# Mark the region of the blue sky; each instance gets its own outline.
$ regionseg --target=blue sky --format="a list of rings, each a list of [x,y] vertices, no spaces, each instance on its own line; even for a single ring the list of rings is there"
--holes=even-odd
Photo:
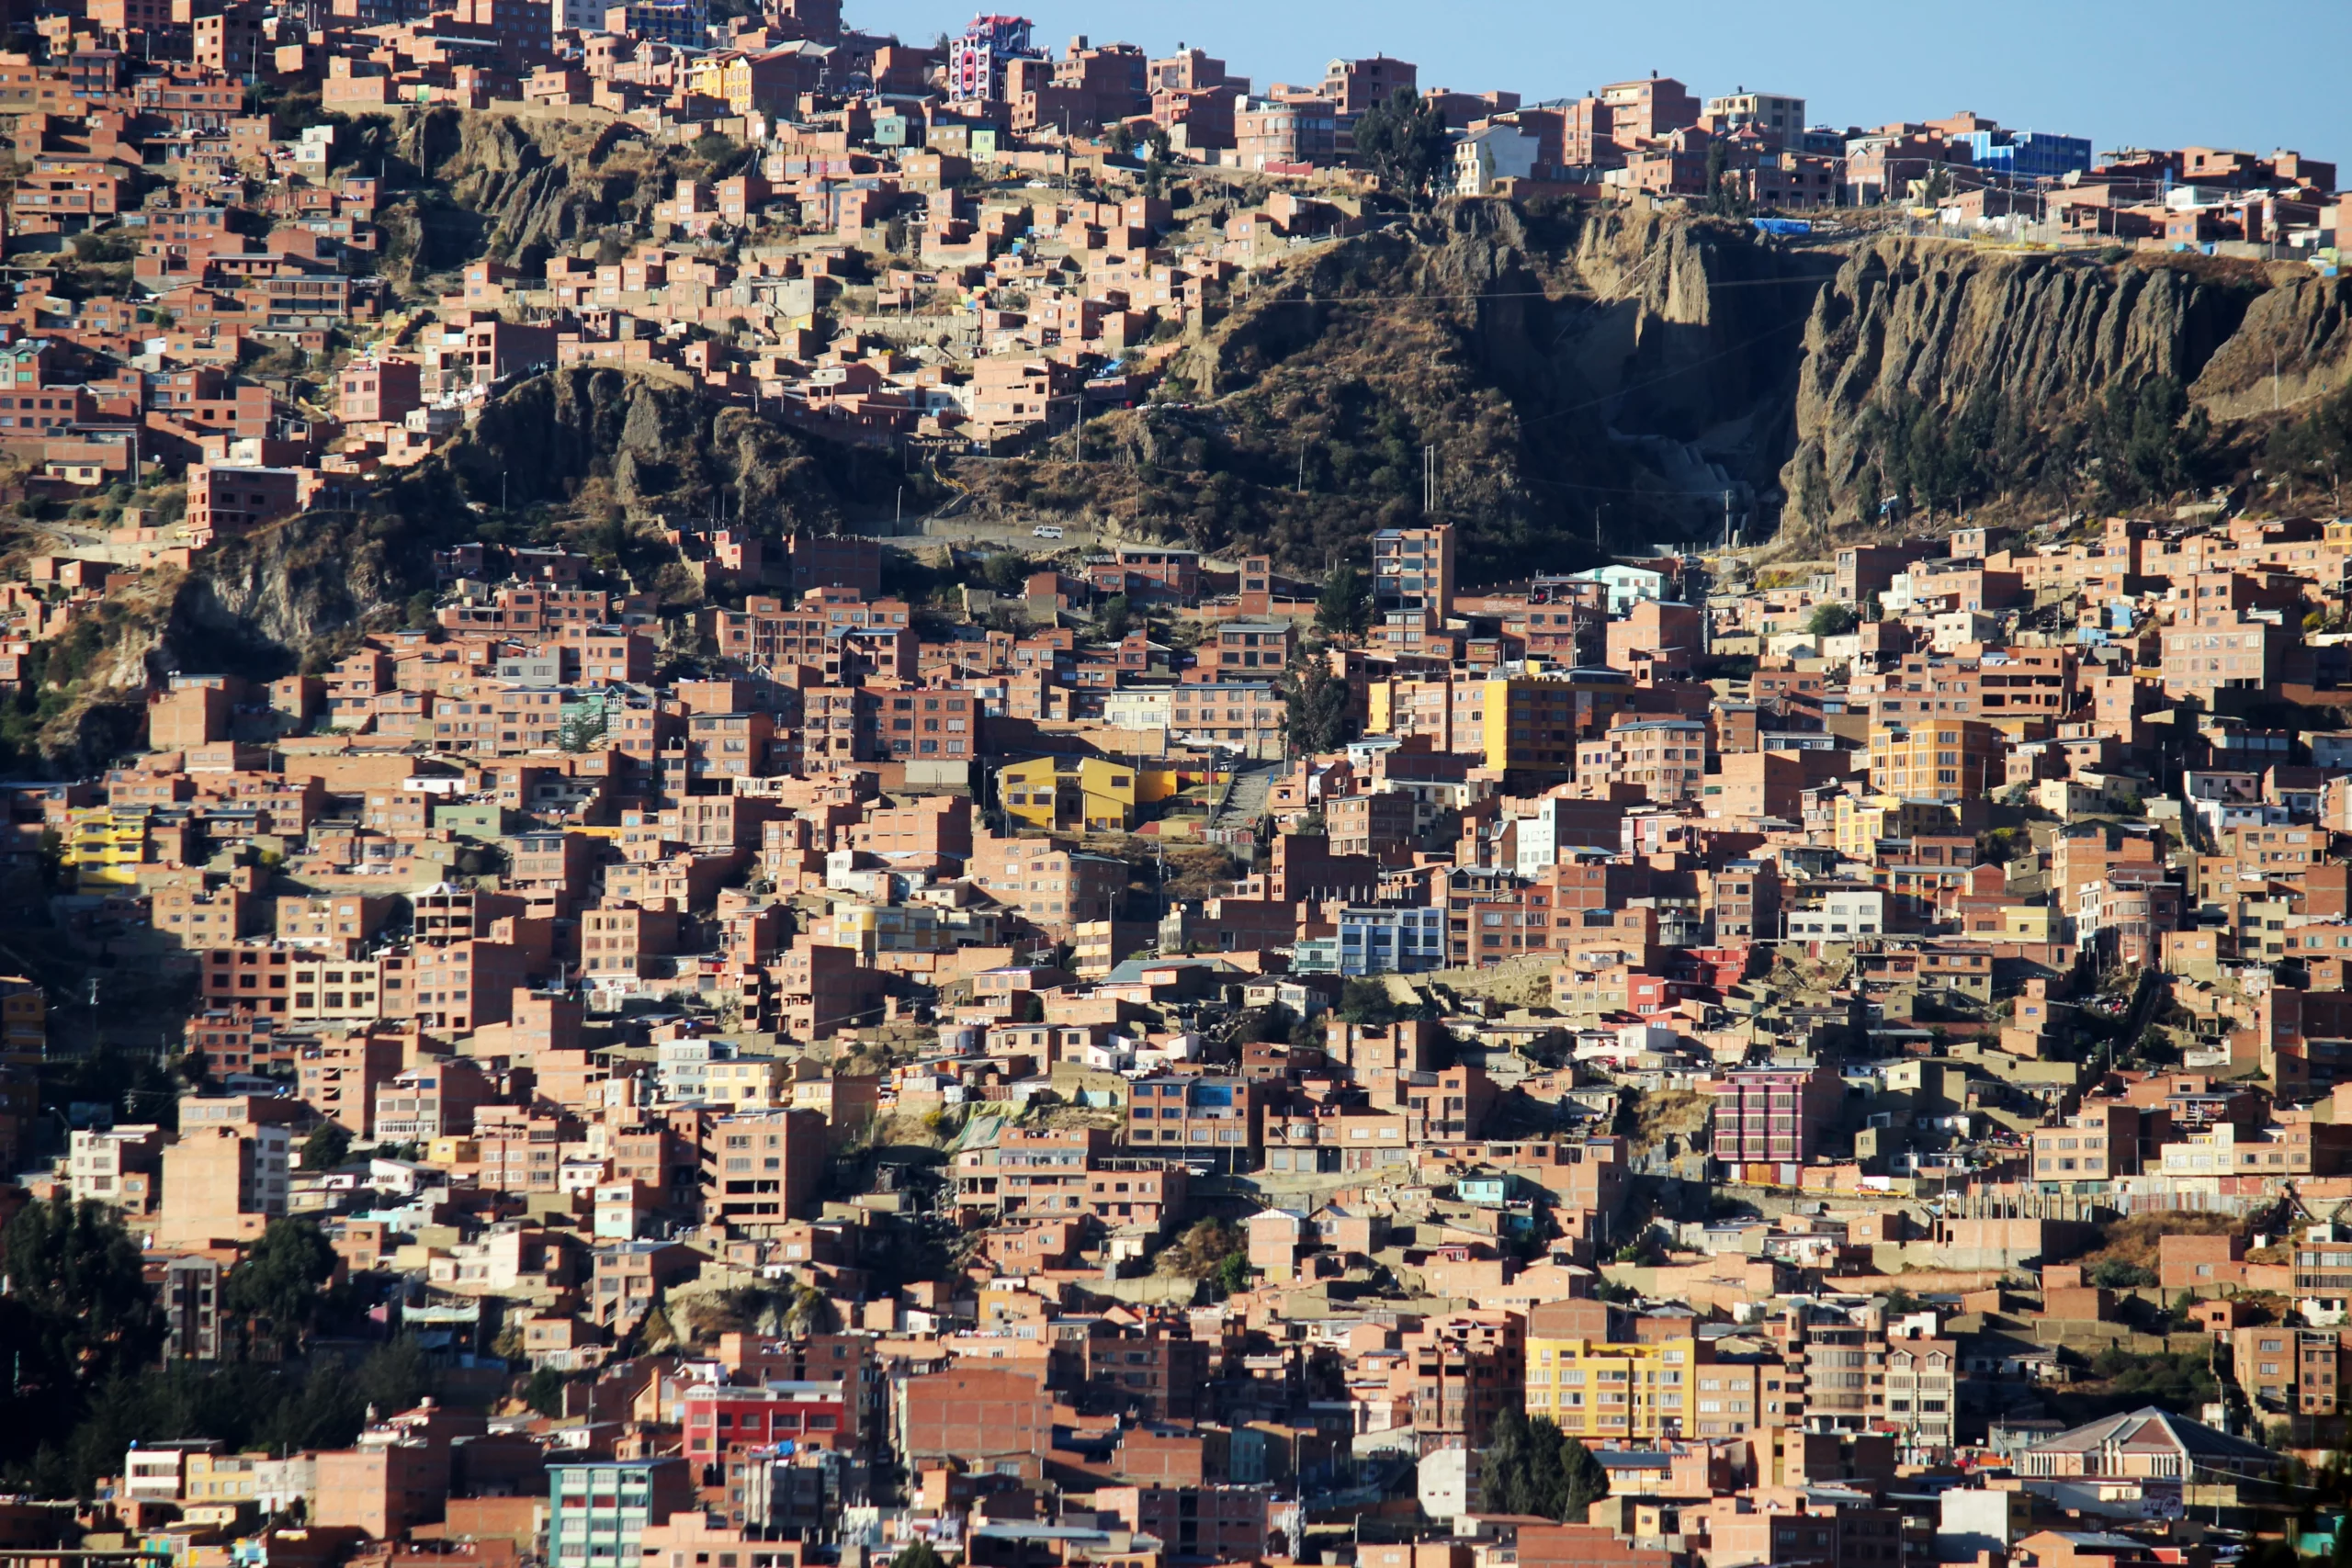
[[[1815,123],[1870,125],[1972,109],[2010,127],[2086,136],[2101,150],[2122,145],[2223,145],[2265,152],[2279,145],[2352,164],[2352,120],[2340,73],[2352,51],[2352,4],[2345,0],[2240,0],[2222,7],[2170,0],[2071,0],[1939,6],[1873,0],[1449,0],[1441,6],[1389,0],[1180,0],[1147,6],[1074,0],[1000,0],[997,7],[1034,17],[1039,41],[1057,51],[1077,32],[1170,53],[1180,40],[1222,56],[1258,85],[1317,80],[1328,58],[1384,52],[1417,62],[1423,86],[1515,90],[1529,99],[1577,96],[1602,83],[1660,71],[1704,96],[1739,86],[1805,96]],[[966,0],[850,0],[849,24],[917,39],[960,29],[978,8]]]

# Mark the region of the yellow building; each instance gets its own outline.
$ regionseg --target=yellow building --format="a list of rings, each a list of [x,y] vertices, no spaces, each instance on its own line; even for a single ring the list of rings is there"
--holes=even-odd
[[[1962,830],[1957,814],[1939,800],[1881,794],[1861,795],[1845,795],[1836,797],[1834,823],[1835,845],[1840,853],[1868,861],[1880,840],[1910,839],[1919,834],[1954,833]]]
[[[1992,725],[1973,719],[1938,718],[1914,725],[1895,724],[1873,726],[1870,738],[1871,781],[1875,791],[1944,803],[1977,797],[2006,779],[2004,737]]]
[[[690,93],[722,100],[728,97],[726,78],[729,65],[741,58],[730,51],[702,56],[687,64],[685,85]]]
[[[1046,756],[1008,764],[997,770],[999,797],[1012,821],[1051,831],[1125,831],[1135,827],[1142,807],[1168,798],[1175,793],[1176,776],[1170,769],[1139,769],[1126,762],[1093,757]]]
[[[80,892],[101,893],[135,888],[138,868],[147,861],[150,811],[143,807],[97,807],[72,812],[61,853],[62,863],[75,871]]]
[[[1570,781],[1576,774],[1576,743],[1580,737],[1607,736],[1618,713],[1641,712],[1656,697],[1619,673],[1577,671],[1539,677],[1495,677],[1480,682],[1456,682],[1452,687],[1450,750],[1483,752],[1486,767],[1506,775],[1510,787],[1542,786]],[[1392,724],[1402,716],[1396,709],[1406,694],[1392,695]]]
[[[714,1059],[700,1066],[703,1077],[702,1098],[710,1103],[729,1103],[739,1110],[778,1110],[789,1102],[786,1076],[780,1059],[763,1055],[747,1055],[726,1059]]]
[[[46,1053],[46,995],[36,982],[22,976],[0,976],[0,1066],[38,1067]]]
[[[182,1499],[191,1505],[239,1504],[254,1501],[261,1497],[260,1470],[272,1460],[268,1453],[206,1454],[191,1452],[185,1457]]]
[[[2009,940],[2041,943],[2052,942],[2054,939],[2053,912],[2048,906],[2019,905],[2003,906],[2004,936]]]
[[[1687,1337],[1646,1344],[1530,1337],[1526,1343],[1525,1410],[1528,1416],[1549,1416],[1566,1435],[1640,1439],[1663,1438],[1670,1425],[1678,1435],[1693,1432],[1695,1369],[1702,1357],[1698,1340]]]

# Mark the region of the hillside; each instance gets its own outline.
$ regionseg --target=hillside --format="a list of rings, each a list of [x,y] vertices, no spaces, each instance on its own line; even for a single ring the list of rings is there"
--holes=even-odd
[[[2294,267],[2156,254],[2032,254],[1880,233],[1783,243],[1739,223],[1678,212],[1463,200],[1314,244],[1213,293],[1204,326],[1161,348],[1165,372],[1149,400],[1007,458],[956,461],[969,514],[1020,523],[1063,519],[1219,552],[1262,549],[1312,575],[1357,552],[1371,529],[1437,517],[1458,525],[1465,584],[1588,566],[1606,553],[1720,539],[1728,517],[1750,543],[1787,535],[1807,555],[1841,532],[1939,514],[2033,519],[2100,507],[2160,508],[2222,486],[2247,494],[2272,432],[2312,409],[2352,370],[2352,283]],[[721,516],[770,537],[929,506],[944,493],[922,468],[793,433],[747,410],[702,402],[682,381],[579,367],[515,382],[435,456],[348,509],[302,514],[209,551],[191,572],[163,574],[76,634],[39,699],[0,717],[0,749],[16,766],[87,771],[120,750],[150,673],[229,668],[257,675],[324,667],[367,629],[401,624],[432,581],[431,550],[467,539],[571,546],[679,614],[700,598],[661,525]],[[639,231],[670,182],[726,164],[726,145],[652,146],[629,128],[441,111],[351,123],[338,156],[387,172],[386,266],[413,293],[484,254],[533,262],[554,247]],[[1204,179],[1179,220],[1196,241],[1250,193]]]
[[[1063,515],[1209,548],[1270,548],[1296,570],[1319,570],[1367,529],[1421,519],[1424,447],[1434,447],[1439,515],[1463,527],[1465,581],[1591,563],[1596,523],[1609,550],[1721,537],[1727,489],[1747,538],[1768,537],[1781,516],[1801,536],[1876,523],[1879,500],[1897,497],[1899,517],[1968,511],[2030,519],[2098,506],[2162,506],[2210,487],[2244,485],[2277,405],[2290,416],[2352,373],[2352,283],[2294,266],[2170,256],[2033,254],[1887,234],[1790,246],[1712,218],[1459,203],[1303,254],[1268,275],[1172,359],[1165,400],[1091,422],[1078,463],[1066,438],[1046,457],[964,465],[959,476],[1007,516]]]
[[[703,518],[719,505],[763,535],[833,527],[851,507],[875,508],[885,492],[882,472],[869,462],[863,494],[854,460],[735,409],[713,409],[677,386],[610,369],[568,368],[526,379],[494,401],[445,449],[354,508],[312,511],[215,546],[191,571],[165,573],[122,600],[70,652],[74,678],[33,712],[9,712],[0,739],[17,766],[73,773],[102,767],[138,734],[149,675],[199,670],[267,678],[300,669],[319,671],[349,650],[363,631],[394,628],[414,618],[414,596],[434,587],[432,551],[469,540],[575,547],[629,591],[654,592],[681,612],[700,598],[657,525],[663,517]]]
[[[1795,352],[1813,295],[1837,258],[1761,248],[1728,223],[1478,202],[1455,204],[1306,254],[1272,273],[1172,360],[1164,400],[1090,423],[1083,466],[1055,460],[964,465],[958,475],[1005,512],[1063,511],[1207,548],[1270,547],[1296,568],[1318,569],[1371,528],[1419,520],[1426,447],[1432,447],[1440,515],[1464,526],[1466,579],[1592,564],[1596,516],[1613,548],[1639,540],[1709,539],[1721,528],[1724,488],[1769,486],[1790,444]]]

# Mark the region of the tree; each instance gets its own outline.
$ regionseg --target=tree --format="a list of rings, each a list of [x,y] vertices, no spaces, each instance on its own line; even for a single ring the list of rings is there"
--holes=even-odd
[[[35,1376],[62,1378],[68,1386],[88,1387],[135,1371],[154,1358],[166,1339],[167,1325],[144,1280],[141,1250],[112,1211],[98,1203],[58,1198],[27,1206],[9,1222],[5,1235],[5,1276],[9,1294],[25,1308],[26,1319],[13,1337],[16,1348],[32,1352],[27,1359]]]
[[[1352,563],[1343,563],[1327,581],[1317,603],[1316,626],[1333,638],[1360,636],[1370,625],[1370,594]]]
[[[608,727],[607,720],[602,710],[594,713],[580,713],[563,720],[559,728],[558,739],[560,748],[568,752],[583,752],[605,738]]]
[[[1424,197],[1452,160],[1452,141],[1441,109],[1433,100],[1422,98],[1413,88],[1401,88],[1388,98],[1374,103],[1358,120],[1354,135],[1358,153],[1384,188],[1417,202]]]
[[[1531,1446],[1530,1424],[1519,1404],[1508,1405],[1496,1418],[1479,1464],[1484,1511],[1514,1515],[1532,1511],[1524,1506]]]
[[[302,1168],[311,1171],[327,1170],[340,1165],[347,1156],[352,1141],[351,1134],[338,1122],[328,1121],[323,1122],[307,1137],[302,1146]]]
[[[1850,604],[1832,602],[1818,605],[1808,619],[1807,631],[1815,637],[1838,637],[1851,633],[1859,623],[1858,614]]]
[[[1165,194],[1172,165],[1170,139],[1164,129],[1155,126],[1147,136],[1148,151],[1141,179],[1142,189],[1148,197],[1157,198]]]
[[[795,1338],[838,1332],[841,1326],[840,1314],[831,1298],[814,1285],[804,1283],[796,1286],[785,1315],[785,1328]]]
[[[1125,122],[1119,122],[1111,127],[1106,136],[1106,145],[1114,156],[1125,157],[1132,153],[1136,143],[1132,128]]]
[[[945,1562],[939,1552],[928,1541],[917,1540],[898,1552],[891,1561],[891,1568],[946,1568]]]
[[[2330,488],[2332,504],[2341,505],[2340,478],[2352,465],[2352,386],[2347,386],[2321,400],[2305,416],[2273,430],[2265,451],[2267,463],[2293,477],[2300,474]]]
[[[1001,595],[1018,595],[1023,592],[1032,567],[1026,557],[1017,551],[1005,550],[992,553],[981,564],[981,575],[989,589]]]
[[[2091,423],[2091,445],[2098,463],[2100,485],[2109,502],[2120,504],[2165,498],[2191,486],[2207,459],[2210,434],[2206,413],[2190,406],[2185,389],[2173,378],[2158,376],[2141,378],[2119,378],[2109,389]]]
[[[1728,167],[1728,145],[1719,138],[1709,141],[1705,157],[1705,182],[1707,189],[1707,209],[1713,215],[1726,217],[1745,217],[1750,205],[1738,175]]]
[[[1396,1001],[1385,981],[1376,979],[1358,977],[1347,979],[1337,1015],[1344,1021],[1361,1025],[1384,1026],[1411,1015],[1412,1010]]]
[[[534,1371],[525,1383],[521,1394],[522,1401],[533,1411],[551,1420],[563,1415],[563,1391],[566,1381],[561,1374],[548,1367],[541,1367]]]
[[[1584,1522],[1589,1506],[1611,1495],[1609,1474],[1580,1440],[1573,1437],[1563,1437],[1560,1445],[1560,1463],[1564,1487],[1563,1505],[1557,1517],[1567,1522]]]
[[[1582,1522],[1589,1505],[1609,1495],[1610,1484],[1605,1470],[1578,1439],[1563,1434],[1550,1418],[1540,1416],[1531,1421],[1517,1405],[1506,1407],[1495,1422],[1481,1462],[1484,1506],[1490,1511],[1531,1515],[1570,1522]]]
[[[2096,1264],[2089,1274],[2090,1283],[2098,1288],[2110,1289],[2128,1289],[2157,1283],[2157,1276],[2146,1268],[2118,1258],[2106,1258]]]
[[[1097,615],[1097,632],[1102,640],[1114,643],[1125,637],[1130,629],[1132,618],[1131,604],[1125,593],[1112,594],[1102,602]]]
[[[1212,1283],[1220,1297],[1230,1296],[1249,1288],[1252,1271],[1245,1252],[1235,1252],[1221,1259],[1212,1278]]]
[[[1275,1002],[1250,1010],[1237,1019],[1230,1039],[1231,1044],[1239,1045],[1259,1043],[1282,1043],[1290,1040],[1297,1021],[1296,1015],[1285,1004]]]
[[[287,1354],[294,1351],[317,1318],[322,1300],[321,1288],[334,1270],[335,1255],[317,1225],[307,1220],[288,1217],[273,1220],[223,1283],[223,1306],[232,1314],[245,1318],[254,1330]]]
[[[1310,662],[1286,693],[1286,715],[1290,737],[1300,750],[1314,755],[1337,750],[1356,737],[1357,722],[1348,684],[1319,661]]]

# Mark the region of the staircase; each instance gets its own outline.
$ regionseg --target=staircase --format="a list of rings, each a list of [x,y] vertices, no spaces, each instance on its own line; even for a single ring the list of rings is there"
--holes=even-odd
[[[1278,766],[1269,766],[1233,775],[1223,801],[1212,818],[1211,827],[1233,828],[1251,826],[1264,814],[1272,785],[1280,770]]]

